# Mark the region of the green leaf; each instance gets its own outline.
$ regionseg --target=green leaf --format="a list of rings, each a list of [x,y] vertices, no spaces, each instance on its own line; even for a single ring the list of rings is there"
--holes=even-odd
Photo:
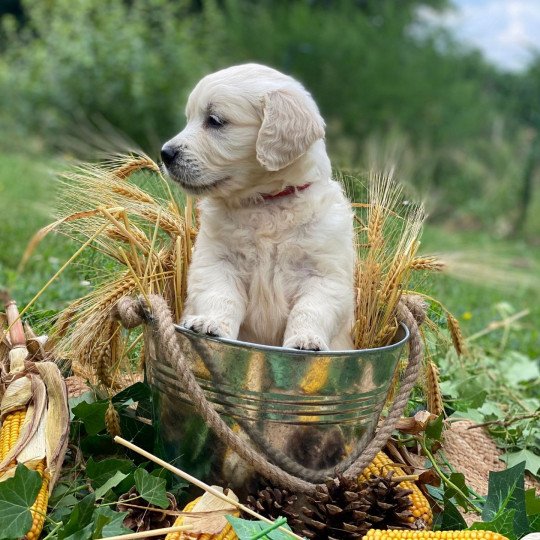
[[[532,516],[535,515],[540,514],[540,497],[537,497],[535,488],[531,488],[526,491],[525,494],[526,511],[528,516]]]
[[[529,521],[529,532],[540,532],[540,497],[536,497],[536,491],[533,487],[525,492],[526,511]]]
[[[246,520],[229,515],[225,516],[240,540],[250,540],[255,535],[268,528],[270,524],[260,521],[254,521]],[[266,534],[265,538],[272,540],[291,540],[290,536],[277,529]],[[292,529],[286,524],[282,526],[288,530]]]
[[[489,472],[488,493],[482,514],[482,518],[484,522],[496,521],[501,513],[506,514],[512,510],[514,510],[513,516],[515,536],[520,537],[527,533],[529,528],[529,524],[526,512],[524,484],[524,477],[525,463],[523,462],[511,468],[498,472]]]
[[[533,475],[537,475],[540,470],[540,456],[527,449],[523,449],[517,452],[507,453],[501,456],[502,461],[506,463],[508,467],[512,467],[521,462],[525,462],[525,469],[532,473]]]
[[[95,395],[93,391],[87,391],[80,395],[75,397],[69,398],[68,403],[69,408],[70,412],[70,420],[73,420],[74,416],[73,410],[79,403],[84,402],[91,403],[95,401]]]
[[[166,508],[169,506],[170,502],[166,495],[166,480],[163,478],[158,478],[148,473],[145,469],[140,468],[135,471],[134,475],[135,485],[140,496],[150,503],[162,508]]]
[[[64,538],[64,540],[91,540],[92,536],[92,532],[94,525],[93,521],[84,527],[77,530],[72,534]]]
[[[89,435],[95,435],[104,430],[105,428],[105,413],[108,407],[108,401],[102,401],[91,403],[84,401],[76,405],[72,410],[74,416],[82,421],[86,430]]]
[[[443,500],[443,511],[437,518],[437,527],[441,530],[461,530],[466,529],[467,525],[464,519],[459,511],[452,501],[447,497],[445,496]]]
[[[442,414],[434,420],[428,423],[428,425],[425,430],[426,436],[433,440],[439,441],[442,433],[443,425],[443,414]]]
[[[470,378],[460,383],[458,387],[459,399],[467,403],[467,408],[475,409],[480,408],[483,404],[487,395],[487,392],[479,377]]]
[[[464,494],[462,496],[458,491],[451,487],[447,487],[445,491],[445,495],[449,498],[454,498],[457,503],[465,509],[467,508],[467,498],[466,498],[469,494],[469,489],[465,481],[465,476],[461,473],[453,473],[449,476],[449,480]]]
[[[106,493],[111,489],[115,487],[123,481],[128,475],[119,471],[118,471],[101,486],[95,490],[95,495],[96,499],[103,498]]]
[[[499,533],[504,536],[505,536],[511,540],[517,540],[517,538],[521,538],[522,535],[517,536],[514,528],[515,516],[516,512],[514,508],[509,510],[501,511],[494,520],[490,521],[478,522],[473,523],[469,529],[470,530],[486,530]]]
[[[16,469],[13,477],[0,482],[0,538],[4,539],[13,538],[21,538],[30,530],[32,523],[32,518],[30,509],[35,501],[41,486],[42,480],[38,472],[30,470],[20,463]]]
[[[111,400],[115,403],[122,403],[131,400],[134,402],[142,401],[151,397],[151,392],[150,387],[146,384],[142,382],[138,382],[126,388],[114,396]]]
[[[114,511],[108,507],[102,507],[96,509],[94,513],[94,527],[91,538],[96,539],[126,534],[134,532],[123,526],[123,521],[128,513],[126,512],[118,512]]]
[[[521,383],[534,380],[540,378],[540,369],[536,360],[528,356],[517,351],[508,351],[505,356],[505,362],[504,369],[502,372],[507,381],[513,386],[517,386]]]
[[[81,532],[87,525],[91,523],[96,497],[93,492],[85,497],[74,506],[72,511],[69,515],[67,521],[64,521],[64,527],[62,527],[58,533],[58,540],[64,540],[66,539],[75,533]]]
[[[95,480],[104,476],[111,476],[118,471],[126,473],[134,469],[134,465],[132,461],[125,459],[112,458],[96,461],[95,462],[92,456],[86,463],[86,474],[91,480]]]

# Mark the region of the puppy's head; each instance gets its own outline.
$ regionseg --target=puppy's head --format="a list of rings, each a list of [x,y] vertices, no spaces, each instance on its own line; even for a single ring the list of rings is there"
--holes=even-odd
[[[311,95],[296,80],[270,68],[253,63],[229,68],[207,76],[200,81],[189,97],[186,109],[187,123],[185,129],[165,144],[160,152],[168,175],[191,194],[230,196],[248,194],[269,185],[279,176],[284,176],[283,170],[299,160],[316,141],[324,137],[324,122]]]

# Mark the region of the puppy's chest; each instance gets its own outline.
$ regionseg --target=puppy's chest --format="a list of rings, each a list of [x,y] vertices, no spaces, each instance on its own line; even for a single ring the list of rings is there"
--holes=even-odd
[[[226,231],[228,237],[227,242],[240,278],[245,286],[249,304],[267,305],[273,303],[275,311],[287,313],[299,286],[305,279],[312,269],[314,262],[307,251],[306,237],[311,231],[311,215],[298,215],[287,209],[281,210],[277,209],[273,212],[248,212],[236,217],[236,223]]]

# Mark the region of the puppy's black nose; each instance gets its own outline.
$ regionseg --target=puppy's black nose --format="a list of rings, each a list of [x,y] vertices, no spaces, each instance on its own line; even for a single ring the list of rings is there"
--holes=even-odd
[[[177,156],[179,152],[179,150],[173,147],[168,145],[164,145],[161,150],[161,158],[165,165],[168,165],[172,163]]]

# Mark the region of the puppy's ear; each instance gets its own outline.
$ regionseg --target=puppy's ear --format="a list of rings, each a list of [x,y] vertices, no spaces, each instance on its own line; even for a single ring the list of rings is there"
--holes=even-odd
[[[324,137],[325,124],[309,94],[300,91],[290,90],[277,90],[269,92],[264,98],[263,109],[264,118],[258,136],[256,144],[257,160],[267,171],[277,171],[289,165],[307,151],[315,141]]]

